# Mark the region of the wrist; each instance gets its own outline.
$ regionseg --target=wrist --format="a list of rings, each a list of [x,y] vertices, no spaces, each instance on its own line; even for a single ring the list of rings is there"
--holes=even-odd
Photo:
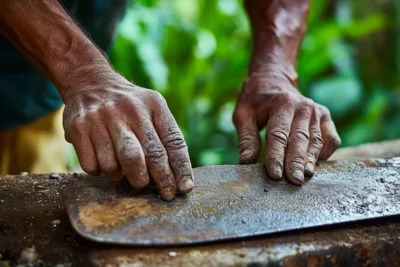
[[[262,91],[262,92],[274,90],[277,91],[285,91],[298,92],[297,85],[298,75],[294,65],[287,61],[286,57],[278,57],[272,53],[266,53],[262,56],[253,57],[253,58],[250,64],[249,73],[243,90],[251,92],[255,90],[259,92]]]
[[[271,54],[267,54],[262,56],[258,56],[252,59],[250,63],[248,77],[262,77],[270,79],[274,77],[279,80],[284,80],[290,83],[294,86],[297,86],[298,76],[297,72],[294,65],[287,60],[286,58],[282,57],[277,57]]]
[[[256,38],[254,40],[253,51],[249,66],[249,76],[255,74],[282,75],[286,77],[292,84],[297,85],[298,76],[296,69],[297,52],[294,56],[292,51],[297,51],[298,47],[296,43],[292,43],[284,42],[279,36],[275,28],[269,27],[265,27],[264,29],[259,31]]]
[[[242,93],[248,94],[268,93],[275,92],[280,93],[285,92],[298,94],[299,92],[297,88],[297,80],[298,76],[296,71],[294,65],[289,63],[284,59],[277,57],[271,53],[266,53],[265,56],[253,57],[252,62],[251,60],[248,76],[242,88]]]
[[[91,43],[91,42],[88,44],[79,46],[79,50],[74,51],[70,51],[51,63],[49,63],[49,69],[53,77],[54,82],[65,103],[69,96],[77,93],[77,91],[83,90],[89,86],[92,86],[99,83],[105,78],[115,74],[114,70],[101,52]]]

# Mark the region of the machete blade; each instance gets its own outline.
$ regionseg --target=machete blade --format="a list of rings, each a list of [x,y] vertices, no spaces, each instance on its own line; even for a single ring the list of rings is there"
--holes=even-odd
[[[317,169],[314,178],[308,181],[301,187],[291,185],[284,179],[276,181],[267,178],[262,164],[237,166],[216,166],[202,167],[194,169],[196,187],[192,193],[186,196],[179,196],[171,202],[165,202],[160,199],[153,188],[139,191],[131,188],[127,182],[114,184],[103,177],[86,176],[76,179],[73,183],[65,185],[62,191],[66,209],[73,228],[83,237],[99,242],[130,245],[166,245],[189,244],[224,240],[334,224],[382,217],[400,214],[400,158],[357,161],[342,161],[322,163]]]

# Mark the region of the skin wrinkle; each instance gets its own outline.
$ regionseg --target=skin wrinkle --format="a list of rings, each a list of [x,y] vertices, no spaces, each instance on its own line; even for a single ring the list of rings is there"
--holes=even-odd
[[[23,6],[20,1],[3,0],[1,14],[1,32],[54,82],[65,104],[63,119],[66,140],[72,143],[76,151],[83,170],[94,175],[99,174],[100,170],[115,178],[124,171],[133,186],[138,187],[147,185],[149,178],[149,171],[163,199],[172,200],[176,193],[176,184],[180,184],[189,177],[193,181],[193,175],[189,155],[182,135],[163,97],[157,92],[136,86],[129,82],[113,69],[102,52],[90,40],[64,10],[57,0],[24,1]],[[148,160],[149,153],[142,150],[147,144],[155,147],[151,153],[152,160]],[[184,183],[183,191],[188,192],[193,188],[193,183]],[[162,156],[158,155],[163,148]]]
[[[266,169],[269,176],[274,179],[279,179],[283,176],[275,176],[279,173],[282,174],[284,165],[284,155],[285,149],[287,145],[287,140],[289,136],[290,128],[290,123],[294,116],[294,111],[291,107],[289,104],[289,107],[280,109],[273,115],[268,123],[266,134]]]
[[[1,32],[23,53],[54,82],[65,104],[63,124],[67,140],[73,144],[83,169],[94,175],[108,168],[103,161],[111,158],[96,157],[96,149],[111,156],[111,145],[118,162],[133,186],[142,186],[149,182],[149,172],[163,199],[172,200],[178,190],[188,193],[193,187],[193,172],[188,151],[181,132],[166,103],[160,93],[133,85],[114,70],[102,52],[97,48],[64,10],[57,0],[24,1],[25,5],[16,0],[3,0]],[[299,113],[306,99],[297,90],[296,58],[305,29],[309,0],[246,0],[245,5],[250,19],[253,35],[253,51],[249,66],[249,75],[240,94],[234,116],[234,122],[239,134],[239,150],[250,156],[245,157],[244,163],[252,163],[257,160],[261,147],[260,130],[267,125],[267,133],[275,133],[275,136],[266,135],[266,168],[268,175],[275,179],[281,179],[285,160],[292,155],[287,152],[287,143],[295,114]],[[324,110],[319,121],[323,144],[319,157],[326,160],[341,142],[328,112]],[[149,155],[148,145],[155,146],[153,155]],[[323,108],[313,103],[311,107],[313,111]],[[100,143],[103,149],[95,148]],[[110,134],[101,131],[106,128]],[[163,146],[165,152],[159,153]]]
[[[167,102],[165,100],[157,102],[161,104],[154,106],[161,111],[165,115],[161,121],[159,117],[153,117],[154,121],[153,122],[160,139],[167,151],[169,161],[168,161],[176,180],[176,185],[178,186],[178,190],[182,192],[190,192],[193,187],[193,172],[191,168],[190,158],[188,152],[186,143],[184,141],[183,136],[171,113],[168,109]],[[189,183],[183,182],[188,179],[192,180]],[[156,94],[156,99],[161,95]],[[185,161],[185,165],[181,163]]]
[[[320,123],[321,113],[320,108],[317,108],[313,114],[311,119],[310,128],[309,133],[310,131],[310,142],[307,154],[307,163],[305,167],[305,175],[309,177],[312,177],[314,173],[314,166],[318,159],[319,155],[320,152],[323,147],[323,141],[320,128]]]
[[[250,60],[248,77],[238,97],[237,105],[233,116],[233,120],[238,132],[238,143],[241,154],[241,163],[256,163],[258,156],[260,143],[259,130],[266,127],[266,158],[265,166],[268,176],[274,179],[280,179],[284,170],[289,180],[294,184],[300,185],[303,179],[305,164],[309,162],[307,156],[311,154],[319,155],[326,160],[340,144],[339,138],[333,123],[328,113],[318,121],[310,121],[313,114],[319,111],[321,107],[300,94],[296,87],[298,76],[295,68],[298,51],[305,31],[309,5],[309,0],[245,0],[246,11],[249,15],[253,36],[253,53]],[[321,150],[321,143],[317,136],[311,136],[309,130],[317,127],[320,129],[324,145]],[[314,168],[308,166],[309,170]],[[321,121],[326,118],[326,122]]]
[[[301,103],[301,107],[295,117],[293,122],[288,144],[288,155],[288,159],[285,163],[286,165],[287,175],[290,179],[298,169],[304,174],[304,168],[308,145],[309,143],[309,134],[308,130],[312,114],[312,105],[313,105],[311,101],[307,101],[307,104]]]
[[[174,190],[175,183],[171,181],[174,179],[168,163],[167,154],[153,127],[152,128],[148,117],[147,119],[148,123],[142,122],[143,120],[139,119],[139,125],[133,125],[133,131],[137,133],[138,137],[142,144],[145,155],[145,160],[151,175],[152,175],[160,192],[165,192],[164,199],[169,200],[173,198]],[[164,191],[162,190],[166,188],[170,188]]]

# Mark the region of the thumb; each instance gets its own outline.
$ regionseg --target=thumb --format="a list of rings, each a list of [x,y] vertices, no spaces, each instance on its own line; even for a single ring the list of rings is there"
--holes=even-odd
[[[234,116],[234,123],[237,130],[238,136],[238,143],[240,155],[239,164],[252,164],[257,162],[260,153],[261,145],[261,140],[258,128],[255,121],[252,116]]]
[[[341,140],[336,130],[336,128],[334,123],[329,117],[327,118],[323,118],[321,124],[322,139],[324,141],[322,150],[321,151],[319,156],[319,160],[328,160],[329,158],[341,144]]]

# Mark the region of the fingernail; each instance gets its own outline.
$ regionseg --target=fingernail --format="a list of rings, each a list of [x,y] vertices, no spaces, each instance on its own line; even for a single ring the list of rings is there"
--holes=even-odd
[[[184,193],[188,193],[193,189],[194,185],[194,183],[191,177],[189,176],[185,176],[181,181],[178,187],[180,191]]]
[[[273,178],[280,179],[282,178],[282,170],[281,166],[277,165],[274,165],[272,171],[272,172],[275,177]]]
[[[243,152],[242,150],[241,157],[245,156],[249,156],[251,154],[251,150],[249,149],[245,149]]]
[[[174,188],[170,187],[167,187],[165,188],[160,191],[160,195],[162,199],[166,201],[170,201],[174,198],[176,194],[176,190]]]
[[[314,173],[314,164],[313,164],[310,162],[308,162],[305,167],[305,175],[309,177],[312,177]]]
[[[243,163],[247,163],[247,161],[251,155],[252,153],[250,149],[245,149],[240,155],[240,162]]]
[[[292,176],[296,181],[299,184],[303,184],[304,179],[304,175],[302,171],[298,170],[295,170],[292,174]]]

